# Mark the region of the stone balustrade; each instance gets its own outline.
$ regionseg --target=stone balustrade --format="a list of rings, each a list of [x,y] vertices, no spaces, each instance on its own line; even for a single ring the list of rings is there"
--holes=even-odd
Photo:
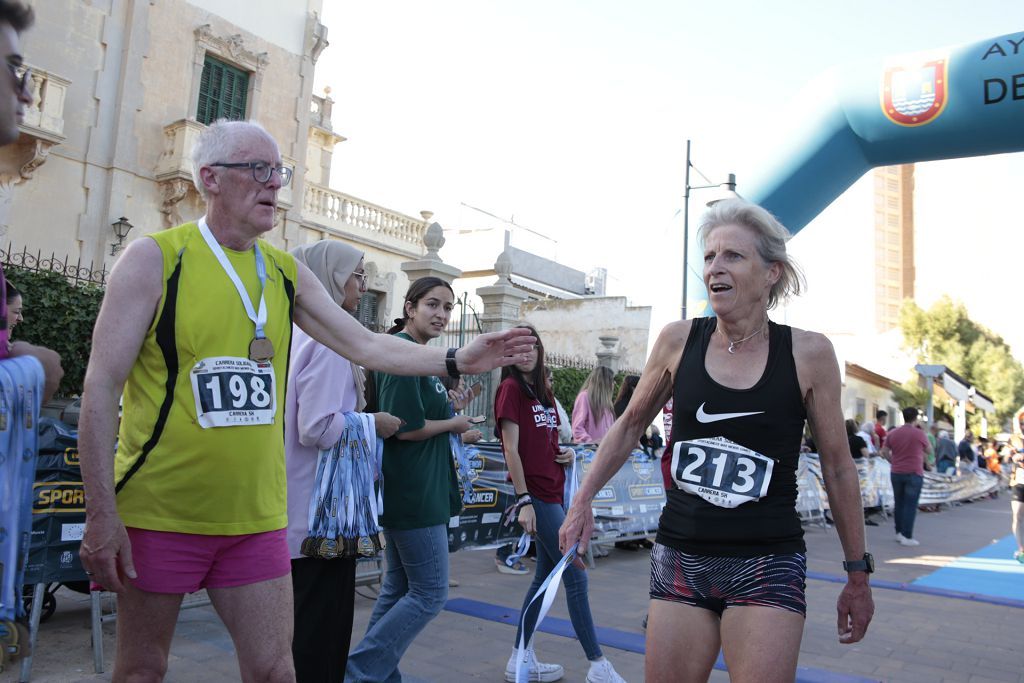
[[[30,90],[32,97],[32,104],[26,107],[25,116],[21,125],[21,130],[34,137],[57,143],[64,141],[64,110],[67,92],[70,81],[60,76],[32,66]]]
[[[320,185],[306,184],[303,208],[303,217],[333,231],[344,234],[353,232],[365,237],[391,243],[398,242],[405,249],[420,254],[423,250],[423,238],[428,221],[414,218]]]

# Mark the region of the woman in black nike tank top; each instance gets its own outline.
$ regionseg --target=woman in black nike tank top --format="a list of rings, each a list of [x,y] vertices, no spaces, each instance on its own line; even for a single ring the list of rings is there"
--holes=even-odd
[[[874,611],[867,577],[874,565],[865,548],[858,475],[848,450],[840,402],[840,380],[834,351],[825,336],[774,324],[766,314],[779,300],[800,291],[803,278],[786,253],[787,230],[764,209],[740,199],[719,202],[706,213],[699,235],[704,249],[704,281],[715,317],[673,322],[661,332],[630,405],[606,436],[561,528],[563,550],[580,539],[585,547],[593,531],[592,497],[622,465],[642,432],[670,397],[673,401],[673,427],[661,462],[667,498],[652,556],[645,681],[706,681],[721,647],[732,681],[794,681],[804,621],[805,547],[796,509],[796,474],[804,422],[809,422],[819,448],[829,501],[850,576],[838,602],[841,643],[861,640]]]

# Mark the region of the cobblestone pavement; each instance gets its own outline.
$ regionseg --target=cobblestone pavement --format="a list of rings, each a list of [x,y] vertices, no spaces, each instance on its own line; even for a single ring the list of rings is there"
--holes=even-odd
[[[808,613],[799,662],[808,680],[833,681],[839,673],[874,680],[915,683],[970,682],[1024,682],[1023,609],[954,598],[875,588],[876,617],[864,642],[841,647],[836,638],[835,601],[841,585],[819,580],[808,580]],[[891,521],[867,529],[870,549],[875,554],[879,579],[906,583],[1009,534],[1009,502],[1003,498],[961,506],[938,513],[920,513],[916,528],[921,547],[907,549],[894,542]],[[437,683],[453,681],[501,681],[514,636],[513,626],[445,611],[434,620],[407,651],[402,667],[409,680]],[[31,680],[35,682],[110,681],[115,632],[112,622],[103,626],[106,673],[93,674],[88,597],[62,589],[58,594],[58,612],[42,627]],[[650,553],[613,549],[590,573],[590,601],[596,624],[639,635],[646,608]],[[239,681],[232,643],[210,606],[182,611],[173,644],[167,681]],[[450,590],[450,598],[469,598],[517,610],[531,577],[497,574],[490,551],[462,551],[451,556],[451,577],[459,583]],[[587,668],[582,649],[570,639],[540,632],[536,644],[539,658],[565,666],[565,681],[585,681]],[[835,531],[809,526],[807,533],[809,571],[841,575],[841,553]],[[643,680],[643,655],[607,647],[604,652],[628,681]],[[357,597],[354,642],[362,635],[373,603],[368,597]],[[550,612],[553,617],[568,618],[562,594]],[[714,671],[712,681],[728,681],[726,672]],[[372,589],[362,587],[359,594],[372,597]],[[4,672],[2,681],[18,679]]]

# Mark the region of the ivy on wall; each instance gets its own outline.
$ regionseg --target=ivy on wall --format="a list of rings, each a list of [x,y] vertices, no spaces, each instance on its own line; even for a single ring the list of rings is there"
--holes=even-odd
[[[16,286],[22,294],[24,322],[15,327],[12,341],[24,341],[55,350],[61,356],[64,375],[58,394],[67,396],[81,393],[91,347],[91,337],[104,292],[101,287],[89,285],[72,286],[64,276],[57,273],[28,271],[14,266],[7,266],[4,270],[6,279]]]

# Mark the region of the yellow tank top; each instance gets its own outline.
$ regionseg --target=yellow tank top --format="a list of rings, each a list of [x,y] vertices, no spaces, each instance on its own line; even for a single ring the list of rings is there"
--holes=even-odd
[[[268,272],[265,293],[269,319],[264,330],[274,346],[273,368],[276,414],[270,424],[202,428],[191,374],[201,360],[222,357],[247,358],[255,329],[235,288],[194,222],[151,235],[163,252],[163,296],[125,386],[115,472],[118,511],[127,527],[210,535],[240,535],[280,529],[287,525],[283,416],[297,267],[291,255],[259,241]],[[257,308],[260,290],[254,250],[239,252],[223,248]],[[230,389],[224,386],[224,401],[229,407],[231,399],[250,390],[246,383],[233,381]]]

